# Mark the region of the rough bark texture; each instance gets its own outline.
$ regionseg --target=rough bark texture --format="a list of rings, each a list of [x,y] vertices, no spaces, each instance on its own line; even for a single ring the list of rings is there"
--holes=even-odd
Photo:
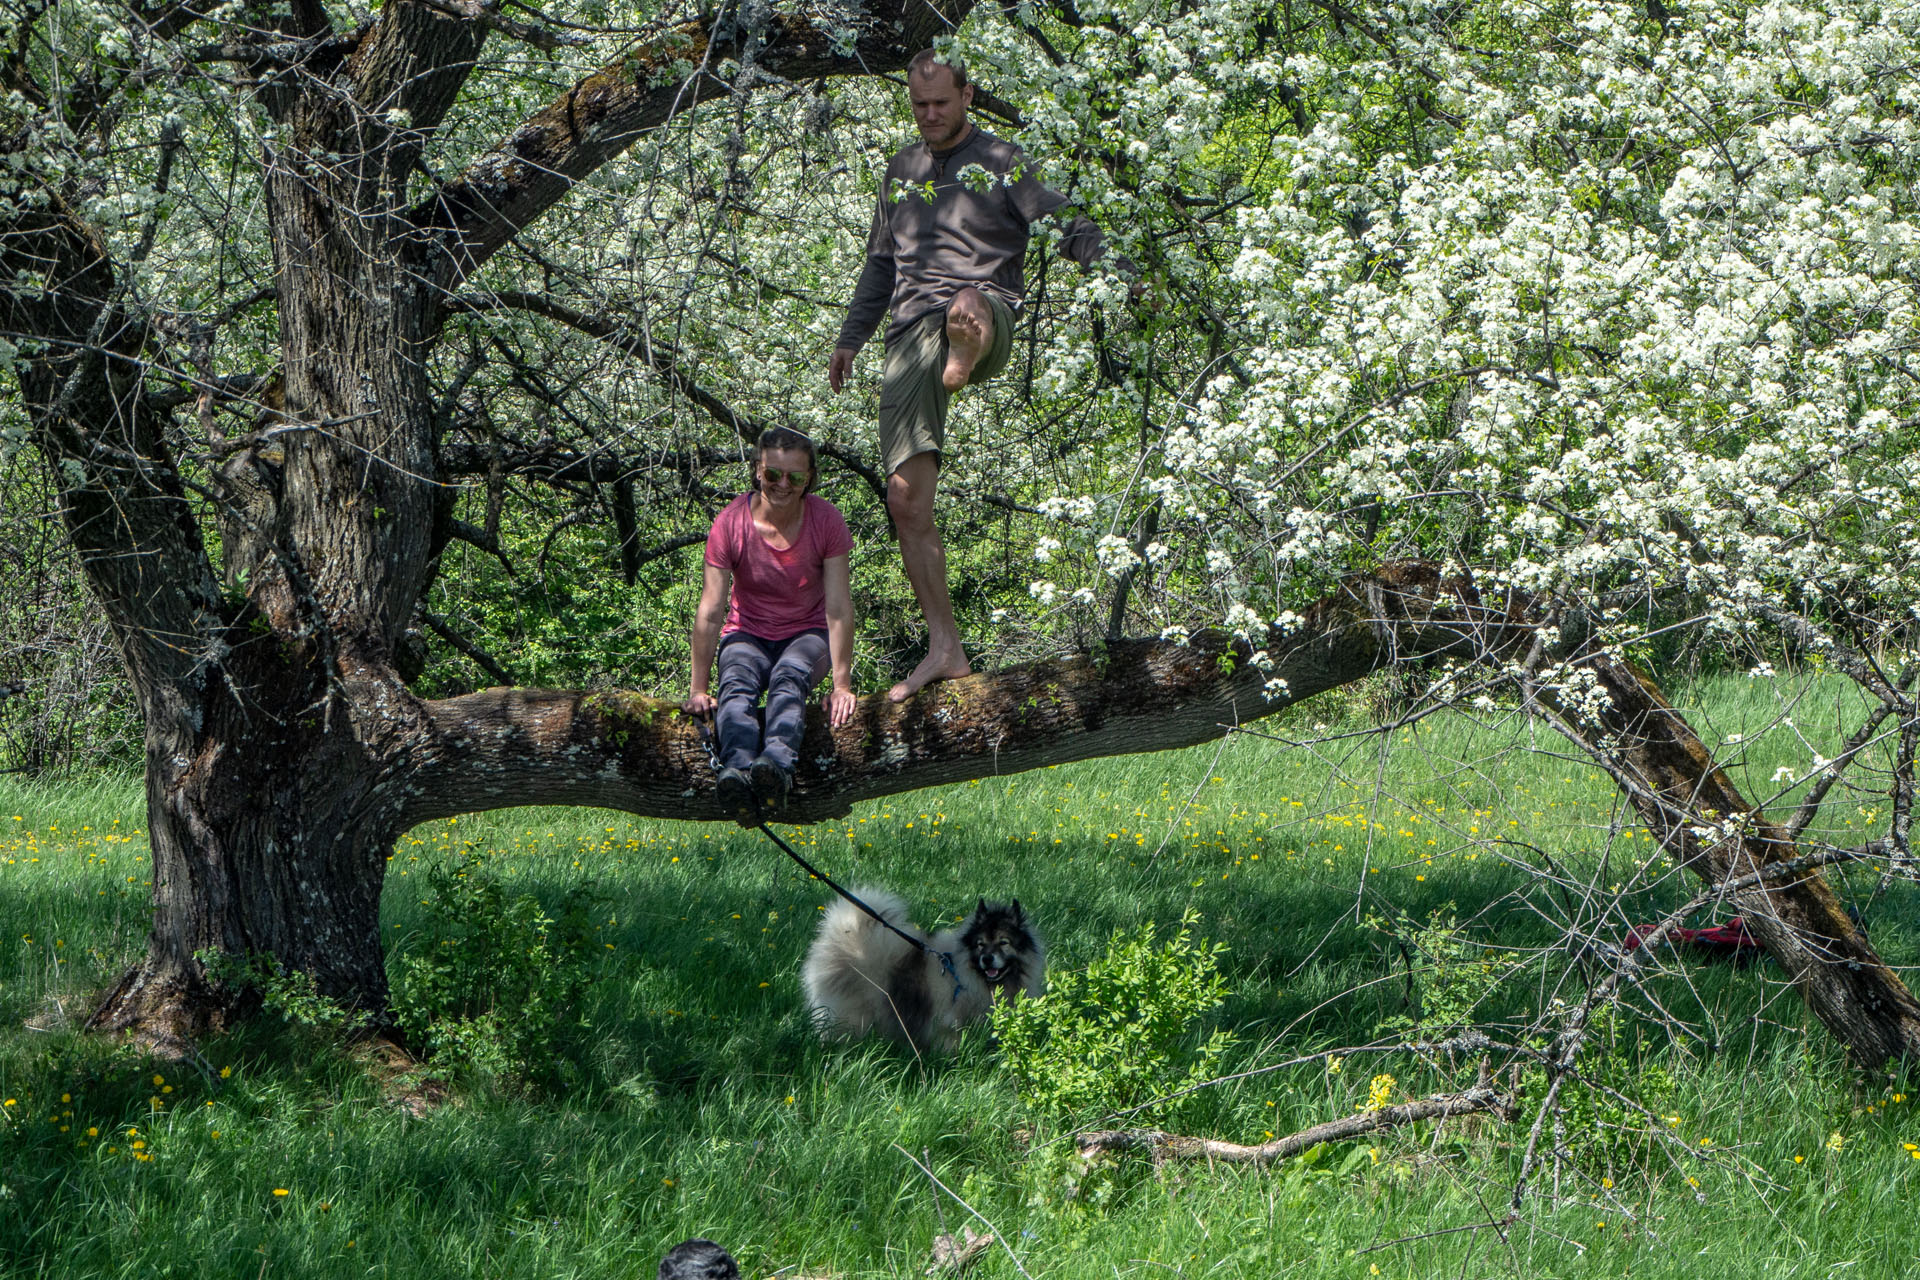
[[[1268,637],[1271,672],[1252,666],[1249,645],[1206,632],[1185,646],[1137,639],[1112,643],[1101,661],[1082,655],[934,685],[903,704],[863,697],[851,722],[832,732],[813,707],[787,821],[806,823],[842,816],[856,802],[915,789],[1099,756],[1169,749],[1218,738],[1235,727],[1399,661],[1418,661],[1463,649],[1469,633],[1433,611],[1440,584],[1432,565],[1403,565],[1353,583],[1310,609],[1297,632]],[[435,729],[410,753],[415,773],[405,818],[410,823],[529,801],[601,805],[658,817],[719,819],[708,758],[695,724],[671,703],[632,694],[496,689],[428,704]],[[1263,685],[1276,674],[1287,682],[1287,693],[1269,698]]]

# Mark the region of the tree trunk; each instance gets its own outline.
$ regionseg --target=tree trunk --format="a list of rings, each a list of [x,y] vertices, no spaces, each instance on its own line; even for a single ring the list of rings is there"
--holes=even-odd
[[[318,989],[354,1009],[384,1015],[386,984],[378,927],[378,902],[384,864],[397,832],[393,819],[397,806],[377,802],[376,771],[346,736],[308,732],[261,743],[256,735],[236,736],[223,748],[218,734],[210,734],[185,769],[151,761],[148,773],[149,836],[154,858],[154,919],[147,957],[110,992],[89,1022],[92,1029],[126,1030],[162,1050],[226,1024],[239,1011],[238,994],[208,983],[196,953],[212,949],[237,958],[270,957],[286,969],[311,973]]]
[[[1751,878],[1775,864],[1797,862],[1802,855],[1790,835],[1745,799],[1683,717],[1644,673],[1622,658],[1604,654],[1581,664],[1607,693],[1603,703],[1583,699],[1575,710],[1564,695],[1546,691],[1542,697],[1557,728],[1609,766],[1646,826],[1665,849],[1708,886]],[[1837,895],[1817,867],[1802,867],[1730,892],[1729,899],[1753,934],[1797,988],[1812,1012],[1864,1067],[1900,1057],[1920,1059],[1920,1004],[1848,917]]]

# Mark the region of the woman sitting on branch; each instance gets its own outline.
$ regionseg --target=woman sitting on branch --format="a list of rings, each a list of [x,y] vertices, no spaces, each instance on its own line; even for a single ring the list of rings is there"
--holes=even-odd
[[[751,488],[725,507],[715,519],[706,544],[703,589],[691,635],[692,673],[685,710],[696,716],[715,713],[721,769],[715,792],[724,811],[744,826],[758,825],[763,811],[777,811],[785,806],[803,733],[806,696],[831,665],[832,686],[823,703],[832,726],[849,721],[856,703],[850,675],[853,625],[848,556],[853,542],[842,514],[832,503],[808,493],[817,477],[817,455],[812,439],[797,430],[780,426],[763,432],[753,453]],[[709,693],[709,677],[718,652],[718,698]],[[764,727],[756,704],[765,693]]]

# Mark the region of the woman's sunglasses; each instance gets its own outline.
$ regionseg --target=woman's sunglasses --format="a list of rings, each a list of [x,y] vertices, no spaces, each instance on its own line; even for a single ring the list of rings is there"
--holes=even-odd
[[[762,471],[762,478],[766,484],[778,484],[783,477],[789,482],[792,487],[805,487],[810,477],[810,473],[806,471],[784,471],[772,468],[767,468]]]

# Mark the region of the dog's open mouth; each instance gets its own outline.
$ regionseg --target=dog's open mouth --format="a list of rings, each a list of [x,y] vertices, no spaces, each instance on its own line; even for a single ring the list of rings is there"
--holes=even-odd
[[[983,962],[980,967],[983,975],[989,982],[998,982],[1005,972],[1005,967]]]

